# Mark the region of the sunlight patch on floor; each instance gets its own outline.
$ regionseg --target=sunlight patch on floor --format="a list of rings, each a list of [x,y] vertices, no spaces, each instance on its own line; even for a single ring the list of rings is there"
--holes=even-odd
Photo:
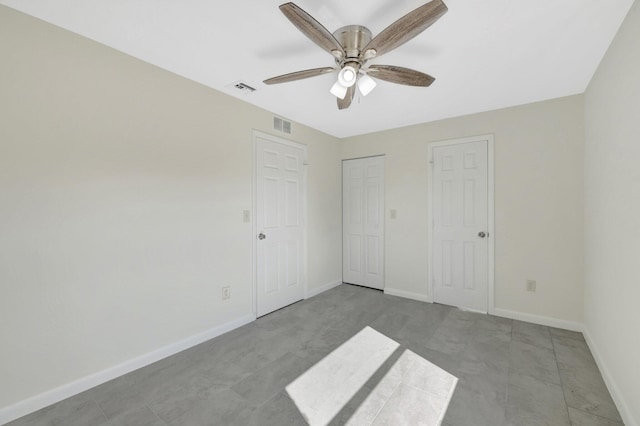
[[[366,327],[309,369],[286,387],[287,392],[309,424],[313,426],[328,424],[374,374],[399,346],[397,342],[370,328]]]
[[[286,390],[307,422],[312,426],[326,425],[339,413],[399,347],[398,343],[369,327],[365,328],[320,361],[287,386]],[[405,350],[350,417],[347,425],[405,424],[440,425],[459,379],[409,350]]]
[[[375,387],[349,420],[347,424],[353,426],[358,425],[387,424],[400,425],[432,425],[436,426],[441,424],[456,386],[458,379],[449,373],[409,350],[405,350],[380,382]]]

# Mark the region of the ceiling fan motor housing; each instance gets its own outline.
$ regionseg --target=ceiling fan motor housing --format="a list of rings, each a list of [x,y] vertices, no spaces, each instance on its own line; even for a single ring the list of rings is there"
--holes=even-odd
[[[344,48],[346,55],[342,61],[337,61],[341,65],[350,62],[355,62],[362,64],[360,58],[360,54],[364,48],[372,40],[372,33],[368,28],[358,25],[350,25],[337,29],[333,34],[336,39]]]

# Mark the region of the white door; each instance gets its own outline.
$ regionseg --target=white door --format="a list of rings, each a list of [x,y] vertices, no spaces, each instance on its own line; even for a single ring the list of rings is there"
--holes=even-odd
[[[343,282],[379,289],[384,289],[384,156],[343,161]]]
[[[432,217],[433,221],[432,254],[434,302],[450,305],[481,312],[487,312],[488,306],[488,141],[483,141],[472,142],[432,147],[433,172],[432,177]]]
[[[256,136],[256,216],[257,244],[256,249],[257,297],[257,317],[261,316],[303,299],[304,295],[304,232],[303,213],[304,187],[303,183],[304,169],[304,147],[291,144],[284,144]]]

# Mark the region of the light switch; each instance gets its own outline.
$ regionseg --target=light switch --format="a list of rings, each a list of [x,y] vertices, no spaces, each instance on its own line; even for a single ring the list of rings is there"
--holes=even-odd
[[[243,219],[244,223],[249,223],[251,219],[250,212],[250,210],[244,210],[243,213]]]
[[[397,215],[396,209],[391,209],[390,212],[390,219],[396,219]]]

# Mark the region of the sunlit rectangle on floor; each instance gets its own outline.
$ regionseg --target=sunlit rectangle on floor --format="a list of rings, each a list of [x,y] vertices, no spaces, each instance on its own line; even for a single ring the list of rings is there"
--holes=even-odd
[[[309,424],[313,426],[325,425],[329,423],[374,374],[399,346],[397,342],[370,328],[366,327],[328,355],[286,387],[287,392]]]
[[[365,425],[418,425],[437,426],[441,424],[456,386],[458,379],[449,373],[409,350],[405,350],[400,357],[371,392],[347,422],[348,426]]]

